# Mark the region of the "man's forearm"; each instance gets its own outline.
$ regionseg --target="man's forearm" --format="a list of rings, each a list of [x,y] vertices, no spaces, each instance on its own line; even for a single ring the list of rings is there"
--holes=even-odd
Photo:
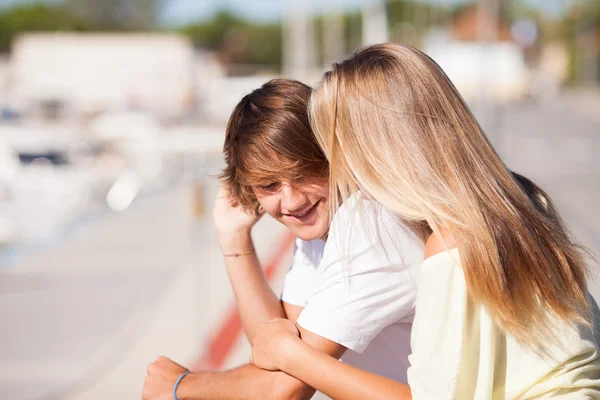
[[[232,400],[298,400],[310,399],[315,391],[296,379],[281,372],[276,372],[261,370],[252,365],[244,365],[234,369],[222,372],[201,372],[188,375],[179,386],[177,393],[180,400],[219,400],[223,399]]]
[[[237,257],[225,257],[226,266],[235,296],[237,307],[239,311],[244,331],[250,341],[255,333],[258,326],[275,318],[285,318],[285,312],[278,297],[274,294],[265,277],[256,253]],[[219,238],[222,250],[226,254],[246,252],[254,248],[250,234],[232,235]]]

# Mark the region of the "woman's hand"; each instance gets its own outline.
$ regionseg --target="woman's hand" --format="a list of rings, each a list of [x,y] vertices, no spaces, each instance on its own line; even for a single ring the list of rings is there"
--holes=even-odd
[[[262,216],[245,210],[232,198],[227,187],[222,183],[213,208],[213,219],[220,243],[222,248],[225,247],[228,251],[230,246],[238,246],[241,242],[240,238],[245,239],[249,237],[251,229]],[[236,251],[241,249],[232,249]]]
[[[274,371],[281,369],[284,362],[290,357],[294,357],[293,352],[293,345],[295,341],[300,341],[298,330],[292,322],[286,319],[278,318],[261,325],[252,340],[252,354],[251,363],[262,369]]]

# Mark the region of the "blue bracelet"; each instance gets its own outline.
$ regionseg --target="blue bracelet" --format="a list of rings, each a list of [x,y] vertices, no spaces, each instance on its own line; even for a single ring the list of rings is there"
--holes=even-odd
[[[186,376],[191,373],[190,371],[186,371],[186,372],[179,376],[174,385],[173,392],[173,396],[174,400],[179,400],[176,393],[177,391],[178,386],[185,376]]]

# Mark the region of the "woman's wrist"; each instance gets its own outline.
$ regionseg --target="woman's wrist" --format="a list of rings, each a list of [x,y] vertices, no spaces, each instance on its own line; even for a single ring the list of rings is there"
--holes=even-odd
[[[297,362],[305,350],[305,346],[311,347],[307,344],[299,337],[291,335],[286,335],[281,342],[281,348],[279,352],[280,356],[279,365],[277,365],[281,371],[292,374]]]

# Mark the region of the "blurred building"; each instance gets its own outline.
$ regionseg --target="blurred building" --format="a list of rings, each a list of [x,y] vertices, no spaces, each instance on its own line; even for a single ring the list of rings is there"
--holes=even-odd
[[[470,42],[481,40],[481,27],[484,26],[492,30],[491,35],[496,41],[509,42],[514,42],[509,23],[503,18],[495,17],[486,12],[481,12],[475,4],[464,8],[453,17],[450,22],[451,32],[454,39],[459,41]]]
[[[176,34],[61,34],[26,34],[15,40],[10,61],[10,91],[12,96],[19,99],[29,106],[48,102],[65,104],[80,111],[118,108],[141,109],[155,112],[162,115],[182,114],[189,106],[195,90],[195,54],[192,44],[185,38]]]
[[[514,39],[509,22],[486,7],[468,6],[451,18],[445,27],[433,29],[423,41],[423,50],[439,64],[455,85],[463,97],[470,101],[479,101],[483,99],[499,102],[516,101],[530,93],[530,72],[526,62],[523,47]]]

